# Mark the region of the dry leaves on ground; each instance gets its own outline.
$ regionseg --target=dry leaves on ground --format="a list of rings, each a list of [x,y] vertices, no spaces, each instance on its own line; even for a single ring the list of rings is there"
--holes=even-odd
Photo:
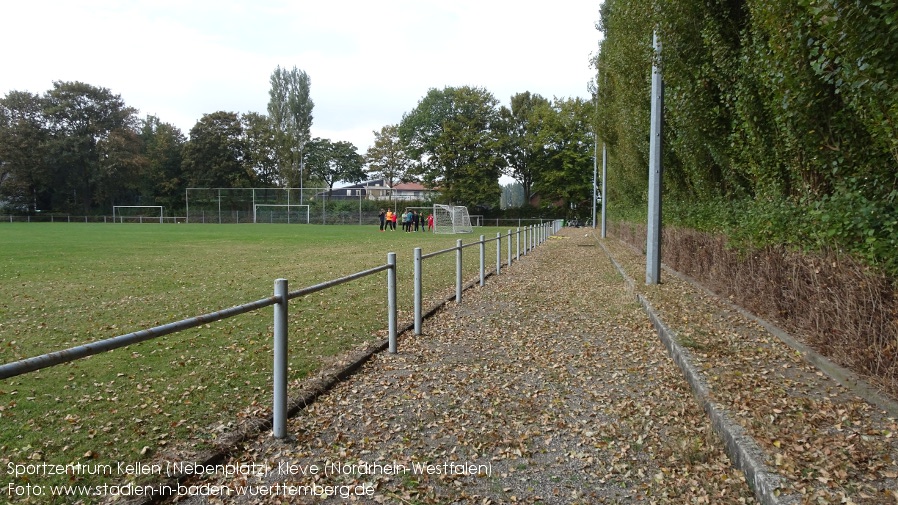
[[[379,354],[360,371],[289,421],[290,440],[278,442],[266,434],[248,443],[232,456],[232,462],[263,462],[270,470],[262,475],[214,476],[188,484],[225,486],[232,494],[226,497],[195,497],[181,501],[189,503],[306,503],[321,501],[307,496],[283,496],[288,490],[334,491],[333,501],[357,500],[374,503],[608,503],[639,501],[649,503],[753,503],[752,495],[741,474],[733,469],[676,366],[671,362],[646,317],[596,243],[578,230],[563,230],[566,240],[551,240],[464,297],[462,305],[451,304],[425,323],[422,337],[404,336],[397,355]],[[277,496],[236,496],[240,485],[277,492]],[[370,489],[374,496],[344,498],[338,492]],[[320,471],[310,476],[313,465]]]

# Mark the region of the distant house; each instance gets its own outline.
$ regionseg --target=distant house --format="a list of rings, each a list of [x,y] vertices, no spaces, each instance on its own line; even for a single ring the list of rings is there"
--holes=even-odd
[[[401,183],[393,186],[393,200],[427,200],[431,198],[435,195],[435,191],[427,188],[421,184],[414,182],[410,182],[406,183]]]
[[[347,199],[356,200],[360,198],[370,200],[426,200],[435,195],[435,191],[428,189],[419,183],[403,183],[397,184],[390,188],[383,179],[378,179],[333,189],[328,199],[341,200]],[[328,194],[327,190],[316,194],[316,198],[323,198]]]
[[[345,199],[358,200],[359,198],[373,200],[388,199],[390,189],[383,179],[373,180],[333,189],[330,194],[329,199],[341,200]],[[328,195],[327,190],[316,194],[316,198],[322,198]]]

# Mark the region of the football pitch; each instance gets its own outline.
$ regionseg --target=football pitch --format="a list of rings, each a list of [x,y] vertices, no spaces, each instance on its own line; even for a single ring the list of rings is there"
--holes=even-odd
[[[503,233],[503,263],[506,228],[478,228],[468,235],[436,235],[425,233],[379,232],[375,226],[138,224],[0,223],[0,364],[64,349],[270,297],[275,278],[287,278],[291,291],[385,264],[388,251],[397,253],[399,325],[411,321],[413,281],[413,248],[421,247],[424,254],[453,247],[459,237],[466,243]],[[0,463],[4,467],[28,463],[116,465],[199,450],[230,427],[240,416],[257,415],[271,409],[272,309],[268,308],[43,370],[0,381]],[[291,301],[289,315],[290,380],[305,377],[342,352],[361,343],[386,338],[386,273],[380,273]],[[455,253],[448,253],[424,261],[424,303],[454,292]],[[0,484],[114,484],[134,478],[127,475],[11,475]],[[479,261],[478,247],[464,248],[464,280],[477,277]],[[495,242],[487,244],[486,269],[495,269]],[[46,496],[32,502],[50,502]]]

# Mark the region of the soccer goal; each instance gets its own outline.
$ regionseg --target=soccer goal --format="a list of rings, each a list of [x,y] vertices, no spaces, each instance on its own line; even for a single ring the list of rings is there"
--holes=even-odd
[[[310,220],[310,206],[306,204],[253,204],[253,223],[290,223],[309,224]]]
[[[131,206],[115,205],[112,207],[113,213],[113,222],[137,222],[142,223],[146,220],[150,221],[154,221],[158,220],[159,223],[163,223],[164,217],[164,206]]]
[[[473,229],[467,207],[463,206],[454,206],[448,205],[436,204],[433,206],[434,224],[434,233],[448,234],[467,233],[472,233]]]

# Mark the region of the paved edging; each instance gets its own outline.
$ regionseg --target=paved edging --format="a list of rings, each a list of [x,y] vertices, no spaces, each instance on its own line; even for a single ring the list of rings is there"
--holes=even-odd
[[[764,452],[753,438],[745,432],[741,425],[733,421],[723,408],[711,400],[707,386],[698,369],[691,363],[688,353],[675,342],[673,331],[666,327],[649,303],[643,296],[635,292],[635,281],[629,277],[615,260],[602,241],[598,241],[600,246],[643,308],[657,330],[660,339],[667,349],[671,357],[683,373],[694,395],[710,419],[714,430],[724,443],[726,452],[735,466],[745,474],[748,483],[759,502],[769,505],[784,505],[802,502],[798,496],[781,494],[782,477],[768,467],[763,461],[766,457]]]

